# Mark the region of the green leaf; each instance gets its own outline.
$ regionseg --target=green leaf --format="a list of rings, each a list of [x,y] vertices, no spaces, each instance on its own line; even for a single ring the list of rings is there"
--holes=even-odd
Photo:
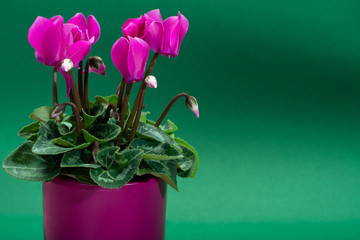
[[[37,141],[38,137],[38,134],[34,134],[32,135],[25,140],[30,140],[34,142]]]
[[[145,117],[151,113],[149,112],[142,112],[140,118],[140,120],[138,121],[145,123],[146,123],[147,117]]]
[[[154,126],[156,122],[149,119],[146,119],[146,123],[151,125]]]
[[[171,134],[176,131],[178,130],[178,128],[172,121],[168,120],[167,121],[163,126],[159,126],[161,127],[159,128],[167,134]]]
[[[94,162],[91,152],[87,150],[83,149],[83,150],[76,151],[72,151],[65,154],[64,155],[61,162],[61,167],[79,167],[96,168],[100,167],[100,165],[95,163]]]
[[[66,140],[61,137],[62,138],[56,138],[51,140],[51,142],[57,145],[65,147],[74,147],[76,146],[72,143]]]
[[[70,134],[72,133],[65,135],[64,135],[58,138],[57,138],[50,140],[53,143],[60,146],[67,147],[73,147],[77,146],[75,144],[77,140],[77,138],[75,134]]]
[[[74,150],[78,150],[86,148],[92,144],[90,143],[85,143],[78,145],[74,147],[67,148],[58,146],[47,140],[39,138],[35,143],[32,150],[34,153],[42,155],[55,155],[68,152]]]
[[[90,110],[90,114],[88,114],[83,110],[82,109],[84,119],[85,127],[86,128],[87,128],[91,127],[98,117],[102,115],[104,113],[105,109],[103,105],[101,104],[97,104],[99,105],[94,105],[92,109]]]
[[[112,168],[109,170],[105,170],[101,168],[90,169],[90,175],[93,180],[100,186],[111,189],[115,188],[119,189],[131,180],[135,174],[138,169],[142,156],[142,150],[127,150],[129,151],[124,151],[117,155],[117,160],[120,162],[129,162],[126,166],[118,168]],[[117,163],[113,163],[109,166],[114,167]]]
[[[60,123],[58,123],[58,129],[61,135],[66,135],[75,132],[76,128],[76,119],[74,115],[72,115],[64,118],[64,120]],[[84,118],[80,117],[80,120],[83,121],[83,119]]]
[[[152,175],[161,178],[172,187],[177,191],[178,191],[176,175],[177,174],[177,170],[176,161],[174,160],[163,161],[153,160],[143,160],[141,164],[141,169],[137,170],[137,175],[151,174]]]
[[[58,126],[59,133],[62,135],[65,135],[70,133],[74,131],[76,129],[71,127],[73,126],[69,123],[67,122],[61,122],[63,123],[59,123]]]
[[[38,133],[39,131],[40,126],[39,122],[34,122],[22,128],[18,133],[18,135],[19,137],[28,138],[33,135]]]
[[[112,95],[110,96],[105,97],[99,96],[95,96],[95,103],[99,103],[104,105],[105,108],[111,103],[115,104],[116,107],[118,99],[117,95]]]
[[[185,141],[179,138],[175,138],[175,141],[181,146],[184,157],[179,159],[176,159],[179,169],[178,174],[179,176],[185,178],[189,177],[193,177],[195,176],[198,169],[199,161],[199,157],[195,149],[189,144]]]
[[[175,140],[165,133],[156,127],[145,123],[139,122],[137,130],[137,135],[142,138],[145,138],[154,140],[160,142],[166,142],[173,146],[174,147],[179,151],[181,151],[181,149],[179,145],[175,142]]]
[[[67,168],[62,168],[60,174],[63,175],[74,178],[75,179],[80,182],[93,185],[98,185],[91,179],[90,174],[90,170],[89,168],[79,167],[71,167]]]
[[[34,111],[29,117],[37,121],[47,121],[51,119],[51,115],[53,108],[52,108],[48,106],[45,106],[38,108],[34,110]]]
[[[60,170],[59,166],[59,162],[52,156],[41,156],[33,153],[32,149],[34,142],[30,141],[26,141],[9,155],[4,161],[2,165],[3,169],[9,174],[15,177],[26,180],[33,181],[48,181],[52,179],[58,175]]]
[[[87,147],[92,143],[84,143],[74,147],[67,148],[58,146],[51,142],[51,140],[62,137],[61,136],[61,135],[54,120],[52,120],[45,122],[41,122],[40,125],[39,137],[35,143],[32,150],[34,153],[42,155],[55,155],[67,152],[74,150],[82,149]]]
[[[98,141],[99,144],[102,144],[111,140],[115,139],[122,129],[117,125],[109,123],[110,124],[101,124],[95,125],[91,128],[90,128],[89,132],[83,129],[83,133],[85,141],[88,142]]]
[[[108,169],[119,168],[117,167],[123,166],[119,164],[118,165],[116,153],[118,152],[120,148],[115,146],[113,146],[111,147],[105,148],[98,152],[97,157],[98,162],[104,166]]]
[[[143,158],[144,159],[166,160],[181,158],[183,158],[183,155],[176,148],[172,147],[169,143],[165,142],[159,142],[146,139],[135,138],[131,143],[130,146],[134,149],[139,149],[144,151]]]

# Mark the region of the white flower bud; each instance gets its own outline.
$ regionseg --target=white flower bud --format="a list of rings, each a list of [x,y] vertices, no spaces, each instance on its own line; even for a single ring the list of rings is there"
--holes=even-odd
[[[150,75],[145,78],[145,82],[147,86],[147,87],[152,88],[157,88],[157,81],[155,77],[151,75]]]
[[[71,59],[64,59],[62,62],[61,69],[66,72],[70,71],[73,67],[73,63]]]

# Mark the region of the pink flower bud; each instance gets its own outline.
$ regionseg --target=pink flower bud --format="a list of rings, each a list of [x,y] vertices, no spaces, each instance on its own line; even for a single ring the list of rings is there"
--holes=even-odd
[[[195,114],[198,119],[199,117],[199,109],[197,101],[195,97],[191,96],[190,96],[186,99],[185,103],[188,108]]]
[[[55,106],[51,115],[52,118],[54,118],[61,115],[65,112],[66,107],[67,106],[63,104],[59,104]]]
[[[157,88],[157,81],[155,77],[151,75],[150,75],[145,78],[145,82],[147,86],[147,87],[152,88]]]
[[[89,66],[89,72],[93,72],[104,76],[106,75],[106,67],[103,62],[101,58],[97,56],[93,56],[95,57],[91,57],[91,60]],[[85,71],[84,69],[83,74]]]

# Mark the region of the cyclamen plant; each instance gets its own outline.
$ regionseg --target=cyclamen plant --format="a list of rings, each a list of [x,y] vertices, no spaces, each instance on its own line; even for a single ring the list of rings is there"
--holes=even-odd
[[[33,181],[50,181],[58,175],[70,176],[81,182],[97,185],[107,188],[120,188],[137,176],[148,174],[161,178],[177,191],[177,176],[184,178],[195,176],[198,166],[198,155],[193,147],[182,139],[175,137],[174,132],[178,130],[177,126],[170,120],[161,125],[166,115],[172,106],[179,98],[184,97],[186,105],[199,118],[199,111],[196,98],[185,93],[180,93],[172,99],[156,122],[148,119],[149,112],[143,112],[146,88],[157,88],[156,78],[150,75],[159,55],[170,57],[178,57],[181,43],[188,29],[189,22],[181,13],[163,20],[158,9],[149,12],[137,18],[129,19],[123,24],[122,31],[124,36],[116,41],[111,50],[111,58],[122,77],[115,94],[107,97],[97,96],[93,102],[89,102],[88,91],[89,72],[105,75],[106,68],[101,58],[96,56],[88,57],[84,66],[83,61],[90,52],[92,45],[96,43],[100,36],[100,25],[92,14],[86,18],[82,13],[78,13],[65,23],[62,16],[55,16],[49,19],[39,16],[29,29],[28,38],[29,42],[34,49],[37,61],[53,68],[53,107],[45,106],[34,110],[30,117],[36,121],[20,129],[18,135],[27,139],[3,161],[2,167],[7,173],[21,179]],[[62,74],[66,82],[66,93],[71,101],[64,103],[58,103],[57,88],[57,71]],[[131,108],[129,102],[132,86],[137,83],[141,85]],[[150,49],[155,52],[145,72]],[[68,115],[64,112],[67,106],[72,107],[72,114]],[[77,84],[74,75],[74,68],[77,68]]]

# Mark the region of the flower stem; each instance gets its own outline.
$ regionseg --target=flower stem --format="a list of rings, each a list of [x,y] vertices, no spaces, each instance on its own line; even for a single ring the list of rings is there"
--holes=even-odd
[[[53,67],[53,106],[55,107],[58,103],[57,85],[57,68],[55,67]]]
[[[136,117],[134,121],[134,122],[130,135],[128,142],[129,145],[133,139],[134,139],[138,125],[141,115],[143,107],[144,108],[143,104],[145,93],[146,88],[145,86],[142,90],[141,96],[140,99],[140,104],[138,106]]]
[[[86,62],[85,66],[84,83],[84,93],[83,99],[84,105],[84,109],[86,113],[89,113],[89,106],[88,102],[89,100],[88,87],[89,69],[90,65],[91,57],[89,57]]]
[[[159,55],[159,53],[155,53],[153,56],[153,57],[145,74],[144,80],[148,75],[150,75],[152,71],[157,59]]]
[[[96,157],[98,153],[100,150],[99,144],[98,141],[94,141],[92,145],[91,152],[94,162],[97,164],[98,162]]]
[[[142,106],[144,98],[143,97],[140,105],[140,100],[142,93],[144,96],[146,88],[146,84],[145,81],[143,80],[138,92],[136,99],[133,106],[127,123],[124,129],[125,134],[127,133],[129,128],[133,122],[133,121],[135,114],[139,108],[139,106]],[[145,74],[144,80],[149,74],[150,75],[154,66],[159,55],[159,53],[155,53],[153,57]]]
[[[124,98],[122,102],[121,109],[120,117],[120,121],[119,125],[121,128],[121,132],[123,132],[123,129],[126,117],[126,113],[131,90],[133,84],[131,83],[126,83],[126,88]],[[121,142],[121,140],[122,134],[120,133],[117,138],[116,143],[115,145],[119,146]]]
[[[75,80],[73,70],[71,70],[67,72],[71,80],[71,92],[73,96],[73,101],[74,99],[75,104],[79,111],[81,111],[82,107],[80,98],[79,94]]]
[[[79,92],[81,103],[84,107],[85,104],[84,103],[83,89],[84,91],[83,86],[83,61],[81,61],[79,62],[78,77],[78,84]]]
[[[112,109],[114,114],[115,113],[118,114],[116,110],[117,110],[116,106],[114,105],[116,104],[110,103],[107,108],[105,113],[104,120],[103,119],[104,123],[107,123],[110,117],[110,113]]]
[[[61,103],[61,105],[70,106],[71,106],[73,113],[75,117],[76,123],[76,127],[79,141],[81,138],[82,140],[82,127],[80,117],[80,113],[78,108],[74,103],[70,102],[65,102],[67,103]]]
[[[53,105],[54,109],[55,107],[58,103],[58,98],[57,87],[58,89],[57,84],[57,68],[55,67],[53,67]],[[60,122],[60,117],[58,116],[55,117],[56,122]]]
[[[157,121],[154,126],[157,127],[159,126],[169,111],[173,105],[180,97],[185,96],[187,98],[188,98],[191,96],[185,93],[181,93],[177,95],[169,102],[169,103]]]
[[[122,100],[125,86],[125,82],[123,77],[122,80],[118,87],[117,91],[116,92],[117,97],[118,95],[117,107],[119,110],[119,112],[122,104]]]

